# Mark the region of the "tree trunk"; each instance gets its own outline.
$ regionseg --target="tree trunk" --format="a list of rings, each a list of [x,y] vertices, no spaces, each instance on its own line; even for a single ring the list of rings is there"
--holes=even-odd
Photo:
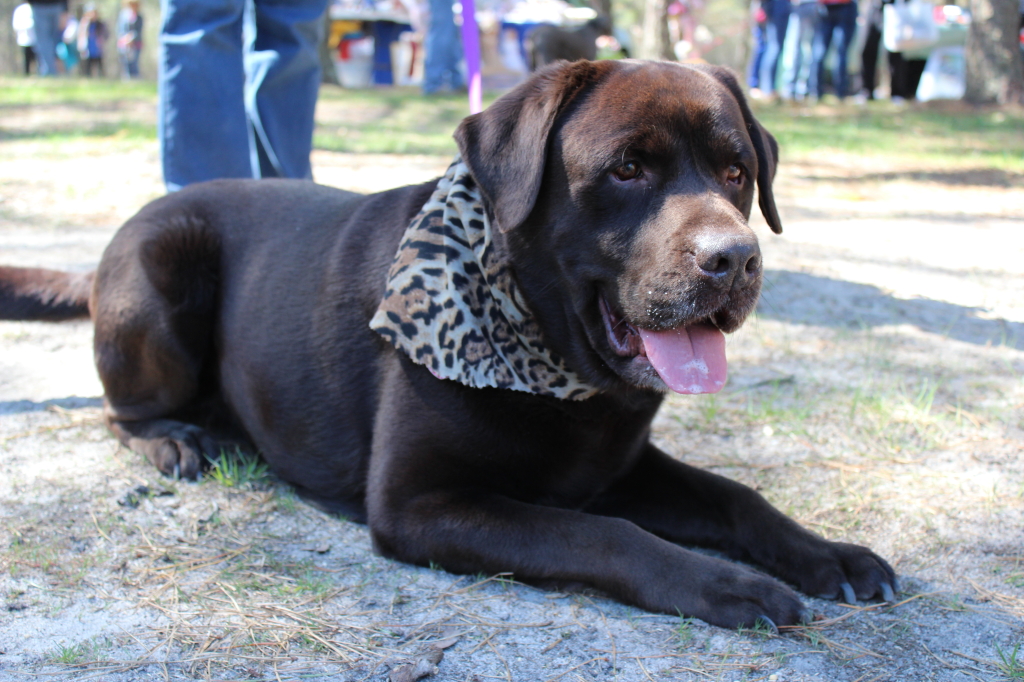
[[[669,38],[667,16],[669,0],[645,0],[643,22],[643,31],[639,57],[644,59],[665,60],[673,60],[674,56]]]
[[[1019,45],[1019,0],[970,0],[971,19],[965,51],[966,89],[964,99],[972,104],[1009,103],[1024,103],[1024,66]]]

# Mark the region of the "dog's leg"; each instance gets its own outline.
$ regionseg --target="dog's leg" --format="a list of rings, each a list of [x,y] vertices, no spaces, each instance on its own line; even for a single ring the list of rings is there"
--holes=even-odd
[[[121,314],[112,325],[98,319],[94,344],[98,370],[105,389],[105,418],[110,429],[126,447],[147,457],[152,464],[165,475],[194,479],[202,469],[204,455],[213,456],[217,450],[216,443],[201,428],[170,417],[193,401],[198,393],[199,363],[166,328],[166,319],[159,319],[165,311],[159,299],[150,299],[144,310],[122,308]]]
[[[888,563],[868,549],[857,545],[829,541],[807,530],[775,509],[757,492],[743,485],[676,461],[650,444],[632,471],[591,505],[586,511],[628,519],[659,536],[678,543],[718,548],[739,559],[753,561],[807,594],[826,598],[869,599],[877,596],[891,601],[897,584],[895,573]]]
[[[216,443],[202,428],[180,420],[180,414],[200,405],[204,364],[213,351],[213,331],[219,256],[219,242],[204,222],[180,214],[162,223],[133,219],[116,236],[100,264],[91,307],[95,326],[94,353],[100,378],[105,388],[105,417],[110,428],[124,445],[146,456],[163,474],[194,479],[201,470],[204,457],[216,455]]]
[[[584,583],[601,589],[621,600],[652,611],[693,616],[723,627],[751,626],[764,617],[779,625],[799,623],[807,615],[796,593],[768,576],[734,563],[689,551],[649,533],[629,521],[520,502],[500,495],[452,491],[427,493],[387,506],[371,505],[370,526],[377,549],[384,555],[423,565],[433,562],[454,572],[510,572],[524,580]]]

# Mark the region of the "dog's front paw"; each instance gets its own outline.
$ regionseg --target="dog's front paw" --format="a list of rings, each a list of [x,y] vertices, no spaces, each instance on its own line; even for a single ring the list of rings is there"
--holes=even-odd
[[[847,543],[819,540],[818,546],[808,552],[792,565],[794,576],[783,576],[806,594],[828,599],[840,599],[853,605],[858,600],[869,600],[877,598],[887,602],[893,602],[899,589],[895,572],[887,562],[866,547]]]
[[[777,626],[802,624],[811,620],[811,614],[794,590],[765,574],[738,565],[731,565],[726,569],[720,569],[703,581],[700,597],[701,612],[695,615],[712,624],[728,628],[766,626],[776,632]]]

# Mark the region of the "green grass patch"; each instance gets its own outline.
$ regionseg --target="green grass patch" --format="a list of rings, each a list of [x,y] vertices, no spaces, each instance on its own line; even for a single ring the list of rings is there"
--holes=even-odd
[[[397,88],[366,90],[347,90],[325,85],[321,90],[314,140],[314,148],[344,152],[452,155],[457,149],[452,135],[459,122],[469,114],[466,96],[462,94],[423,96],[416,88]],[[498,95],[491,93],[484,98],[485,107],[492,102]]]
[[[250,560],[232,566],[220,572],[218,582],[235,592],[250,596],[258,594],[286,601],[293,597],[322,600],[332,593],[336,587],[330,576],[319,570],[311,559],[298,562],[289,562],[264,554],[258,565]]]
[[[109,645],[107,641],[90,640],[74,644],[58,644],[43,657],[47,662],[54,665],[77,665],[97,659],[101,651]]]
[[[106,103],[127,100],[144,100],[156,98],[156,83],[138,80],[126,81],[100,79],[58,78],[26,78],[6,76],[0,78],[0,107],[11,106],[68,104],[83,105]]]
[[[156,125],[128,120],[115,123],[80,123],[46,129],[26,130],[0,130],[0,141],[15,140],[27,140],[51,143],[59,144],[94,138],[103,138],[112,142],[152,142],[156,140]]]
[[[854,389],[821,385],[803,385],[796,381],[775,381],[744,390],[683,398],[669,397],[668,412],[683,428],[701,433],[730,436],[740,433],[774,436],[793,437],[821,445],[827,442],[833,429],[840,427],[849,446],[861,453],[868,452],[887,455],[917,453],[940,447],[968,425],[957,421],[956,412],[947,407],[952,396],[938,380],[926,378],[915,381],[907,380],[881,381]],[[937,406],[939,392],[943,393],[942,404]]]
[[[804,155],[821,155],[833,151],[848,154],[922,162],[939,168],[984,167],[1015,173],[1024,172],[1024,112],[1017,110],[967,107],[957,101],[900,107],[887,102],[873,102],[866,106],[847,105],[800,108],[755,103],[756,115],[780,142],[783,158]],[[349,90],[327,85],[321,88],[314,139],[314,148],[341,152],[449,155],[456,149],[452,134],[469,109],[464,93],[425,97],[418,88],[406,87]],[[156,100],[156,86],[153,82],[74,79],[48,79],[1,77],[0,82],[0,110],[28,106],[70,105],[84,108],[108,108],[119,103]],[[127,120],[120,124],[77,124],[72,131],[59,124],[26,132],[7,131],[6,138],[31,136],[49,138],[124,135],[133,139],[155,140],[154,125]],[[487,93],[484,105],[492,103],[500,93]]]
[[[675,637],[677,649],[681,650],[687,648],[693,642],[695,635],[693,625],[695,619],[691,617],[685,617],[680,612],[678,623],[673,627],[673,632]]]
[[[996,665],[1000,672],[1007,678],[1013,680],[1024,680],[1024,659],[1020,655],[1021,644],[1017,643],[1010,650],[1005,650],[996,643],[996,650],[999,660]]]
[[[223,450],[206,475],[209,478],[226,487],[237,488],[255,489],[265,486],[269,481],[270,474],[268,465],[255,453],[249,453],[237,448],[233,451]]]
[[[870,157],[898,157],[910,160],[947,161],[1013,171],[1024,171],[1024,113],[1018,110],[972,109],[958,103],[945,103],[933,106],[898,107],[887,102],[877,102],[865,107],[849,105],[826,108],[808,109],[763,105],[755,106],[755,112],[761,122],[778,140],[783,158],[789,155],[820,155],[830,150]]]

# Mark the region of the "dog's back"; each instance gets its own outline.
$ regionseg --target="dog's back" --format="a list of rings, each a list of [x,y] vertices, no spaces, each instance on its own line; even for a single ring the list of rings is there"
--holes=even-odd
[[[358,462],[368,455],[377,366],[357,360],[379,354],[385,342],[367,326],[380,299],[401,232],[434,186],[407,187],[368,197],[297,180],[222,180],[192,186],[147,205],[116,233],[95,273],[75,274],[30,268],[0,267],[0,319],[62,320],[88,315],[91,290],[97,366],[105,390],[107,420],[120,439],[146,454],[164,473],[193,477],[201,466],[203,453],[218,448],[199,436],[199,430],[184,426],[160,447],[142,445],[151,434],[136,433],[119,418],[137,421],[151,413],[176,416],[219,433],[238,432],[237,427],[304,492],[354,516],[360,516],[365,470]],[[328,442],[342,455],[311,477],[307,471],[289,469],[287,452],[323,450]],[[345,496],[359,504],[346,507]]]

